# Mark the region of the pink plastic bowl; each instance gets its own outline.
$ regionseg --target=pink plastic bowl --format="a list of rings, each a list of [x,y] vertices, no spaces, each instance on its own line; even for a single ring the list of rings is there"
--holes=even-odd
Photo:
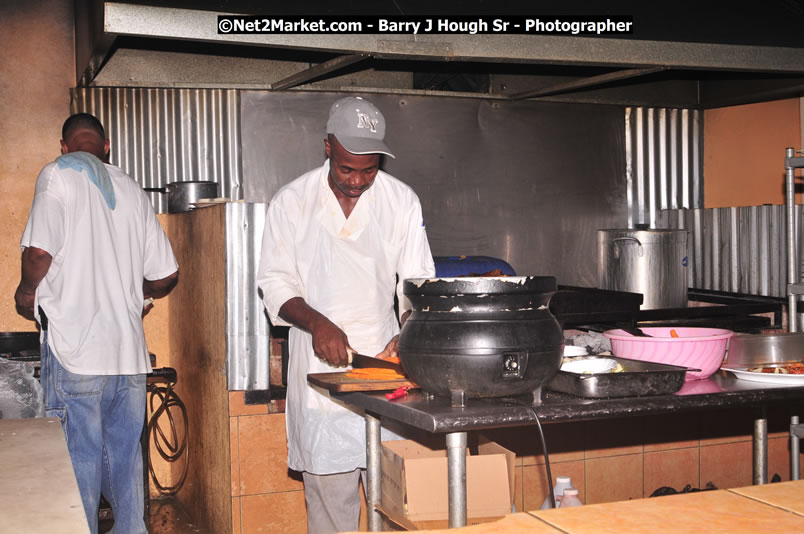
[[[604,336],[610,340],[613,354],[619,357],[680,366],[701,370],[699,371],[687,371],[685,380],[705,379],[714,373],[720,366],[724,359],[728,340],[734,335],[733,331],[722,329],[691,327],[647,327],[640,330],[653,337],[637,337],[618,329],[604,332]],[[675,330],[679,337],[671,337],[670,330]]]

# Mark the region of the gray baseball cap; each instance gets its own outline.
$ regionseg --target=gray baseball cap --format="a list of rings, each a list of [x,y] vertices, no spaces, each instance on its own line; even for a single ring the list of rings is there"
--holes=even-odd
[[[335,102],[331,107],[327,127],[327,133],[335,136],[340,144],[349,152],[353,154],[372,154],[381,153],[396,158],[383,141],[385,135],[386,125],[383,115],[373,104],[359,97],[346,97]]]

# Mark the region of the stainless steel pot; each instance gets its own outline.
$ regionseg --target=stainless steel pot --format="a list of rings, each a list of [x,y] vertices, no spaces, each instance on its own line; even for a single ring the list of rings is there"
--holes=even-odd
[[[598,277],[599,287],[603,289],[632,292],[644,294],[641,309],[679,308],[687,306],[687,230],[665,230],[607,229],[598,231]]]
[[[731,338],[726,359],[729,367],[751,367],[790,361],[804,361],[804,333],[800,332],[793,333],[759,334],[738,334]]]
[[[201,199],[208,198],[218,198],[219,184],[211,181],[184,181],[169,183],[163,188],[144,188],[144,191],[166,193],[168,196],[168,213],[176,213],[185,212],[195,209],[194,203]]]

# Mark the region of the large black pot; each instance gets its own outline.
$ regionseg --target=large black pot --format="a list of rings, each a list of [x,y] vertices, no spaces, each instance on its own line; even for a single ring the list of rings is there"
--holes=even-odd
[[[471,278],[409,279],[404,282],[403,291],[412,303],[412,313],[402,328],[399,345],[400,361],[409,377],[428,393],[450,397],[453,405],[462,406],[467,398],[502,397],[532,392],[537,402],[541,386],[551,379],[560,366],[564,341],[562,330],[548,308],[549,299],[557,290],[555,277],[469,277]]]

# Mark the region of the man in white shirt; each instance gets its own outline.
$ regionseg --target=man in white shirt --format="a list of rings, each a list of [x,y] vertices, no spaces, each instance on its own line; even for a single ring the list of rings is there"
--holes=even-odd
[[[177,262],[146,194],[128,175],[108,162],[109,143],[101,123],[90,114],[76,114],[67,119],[62,130],[61,157],[44,167],[37,179],[33,203],[22,239],[22,278],[14,296],[19,314],[38,321],[41,327],[41,375],[47,417],[60,417],[91,532],[97,534],[100,492],[112,506],[115,533],[147,533],[144,521],[144,485],[140,438],[145,419],[146,374],[152,371],[143,328],[144,299],[165,297],[178,281]]]
[[[384,142],[385,118],[373,104],[356,96],[338,100],[331,108],[324,145],[328,159],[323,166],[304,175],[280,189],[269,204],[257,280],[272,323],[291,326],[289,337],[289,364],[286,414],[290,468],[303,472],[309,534],[357,530],[360,502],[358,481],[365,466],[365,427],[362,417],[318,389],[307,385],[307,373],[342,371],[348,360],[348,350],[383,356],[396,355],[400,324],[394,312],[394,293],[398,296],[401,322],[407,318],[411,306],[400,290],[404,278],[431,278],[435,272],[423,222],[420,203],[413,189],[379,169],[382,154],[394,157]]]

